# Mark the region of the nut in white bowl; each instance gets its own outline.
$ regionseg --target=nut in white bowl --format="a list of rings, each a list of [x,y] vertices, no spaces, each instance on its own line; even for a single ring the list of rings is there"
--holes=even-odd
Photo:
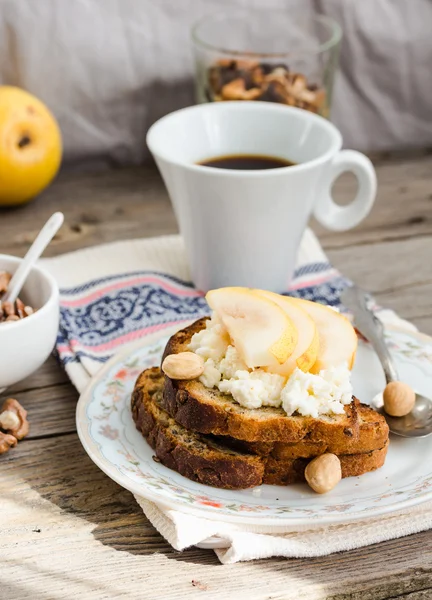
[[[0,390],[9,387],[28,376],[39,368],[46,360],[54,347],[58,331],[59,321],[59,293],[57,285],[53,277],[43,269],[37,266],[32,269],[20,294],[26,306],[31,306],[37,311],[23,319],[0,323]],[[21,260],[13,256],[0,254],[0,271],[15,272]]]

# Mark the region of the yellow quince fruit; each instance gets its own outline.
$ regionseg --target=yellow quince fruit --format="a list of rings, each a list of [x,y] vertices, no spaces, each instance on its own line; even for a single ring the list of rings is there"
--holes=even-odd
[[[11,206],[25,203],[41,192],[53,179],[59,168],[62,155],[62,145],[60,129],[55,118],[46,106],[39,100],[29,93],[19,88],[10,86],[0,86],[0,206]]]

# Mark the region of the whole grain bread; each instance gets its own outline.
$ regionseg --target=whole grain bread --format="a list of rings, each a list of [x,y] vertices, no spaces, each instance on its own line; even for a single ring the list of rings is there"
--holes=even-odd
[[[132,414],[137,427],[153,448],[159,460],[166,466],[195,481],[216,487],[231,489],[244,489],[265,483],[281,485],[304,481],[304,470],[311,457],[291,458],[281,458],[272,455],[264,456],[238,451],[221,442],[221,438],[189,431],[174,420],[164,409],[163,393],[164,379],[159,368],[145,370],[139,377],[139,383],[132,394]],[[358,475],[381,467],[384,462],[388,444],[387,440],[382,448],[363,453],[347,454],[339,454],[343,477]]]
[[[131,404],[133,418],[137,427],[154,450],[159,460],[166,466],[195,481],[216,487],[231,489],[239,489],[257,486],[262,482],[264,474],[264,464],[260,457],[235,451],[201,435],[188,431],[180,425],[161,408],[163,396],[163,376],[159,368],[145,370],[139,377],[140,385],[133,391]]]
[[[330,439],[316,442],[307,440],[292,443],[284,442],[250,442],[226,438],[225,443],[238,450],[265,456],[270,455],[279,460],[287,458],[306,458],[316,456],[326,452],[348,454],[363,453],[382,448],[388,440],[389,430],[387,423],[384,417],[368,406],[360,403],[356,398],[353,402],[359,425],[359,437],[344,436],[342,444],[337,440]]]
[[[295,415],[288,417],[282,408],[264,407],[257,409],[242,408],[230,395],[223,394],[216,389],[206,388],[198,379],[187,381],[176,381],[166,377],[164,389],[164,408],[179,423],[187,428],[201,433],[227,436],[249,442],[282,442],[294,443],[302,441],[331,445],[334,449],[345,448],[348,440],[354,441],[359,439],[359,417],[355,402],[345,407],[345,415],[324,416],[319,419]],[[162,359],[171,354],[187,351],[192,336],[205,327],[206,318],[203,318],[172,336],[168,342]],[[139,379],[137,383],[139,389],[140,383]]]

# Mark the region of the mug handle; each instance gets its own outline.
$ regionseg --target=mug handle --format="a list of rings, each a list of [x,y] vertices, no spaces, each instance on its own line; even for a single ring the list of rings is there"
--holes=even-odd
[[[355,227],[367,216],[374,202],[376,196],[377,184],[376,174],[372,162],[362,153],[351,150],[341,150],[334,158],[328,169],[324,182],[324,195],[319,201],[314,210],[314,216],[321,224],[331,230],[342,231]],[[353,201],[348,206],[340,206],[332,199],[331,188],[336,178],[345,172],[351,172],[356,176],[358,183],[358,191]]]

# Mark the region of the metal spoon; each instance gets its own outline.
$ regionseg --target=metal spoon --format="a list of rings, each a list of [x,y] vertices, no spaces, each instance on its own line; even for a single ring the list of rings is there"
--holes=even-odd
[[[356,327],[371,343],[382,365],[387,383],[394,381],[400,381],[397,370],[384,339],[384,328],[381,322],[367,306],[367,294],[355,285],[344,290],[341,295],[341,301],[353,314]],[[382,392],[372,400],[371,406],[385,417],[391,432],[403,437],[423,437],[432,433],[432,400],[416,392],[416,401],[413,410],[404,417],[392,417],[384,412]]]
[[[8,289],[2,298],[2,302],[15,302],[27,278],[30,271],[63,223],[64,219],[64,215],[60,212],[56,212],[48,219],[24,257],[9,283]]]

